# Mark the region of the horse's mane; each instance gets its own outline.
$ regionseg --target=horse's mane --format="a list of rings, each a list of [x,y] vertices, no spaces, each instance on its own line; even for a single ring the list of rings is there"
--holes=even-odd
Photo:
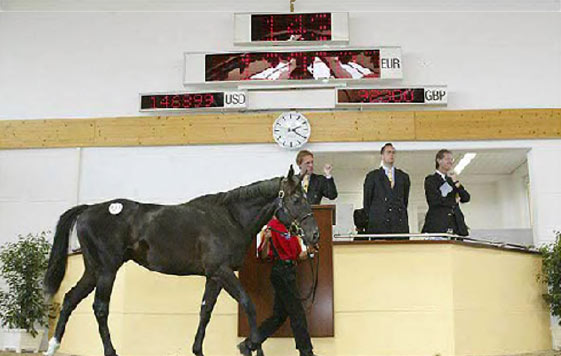
[[[199,204],[197,203],[208,204],[220,204],[225,205],[234,202],[249,200],[262,196],[263,197],[271,197],[277,194],[280,188],[280,182],[283,177],[277,177],[271,179],[255,182],[248,185],[239,187],[226,192],[222,192],[213,194],[209,194],[193,199],[188,203]]]

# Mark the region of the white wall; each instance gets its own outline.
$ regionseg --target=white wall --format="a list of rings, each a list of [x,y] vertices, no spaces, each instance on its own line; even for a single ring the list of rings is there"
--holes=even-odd
[[[169,204],[184,202],[200,195],[229,190],[241,185],[245,185],[257,180],[286,175],[293,160],[293,153],[281,150],[272,145],[233,145],[231,146],[197,146],[146,148],[91,148],[83,150],[82,173],[82,182],[79,195],[82,201],[91,203],[118,197]]]
[[[554,231],[561,231],[561,185],[559,185],[561,173],[561,142],[556,142],[554,145],[532,149],[529,155],[530,188],[531,194],[531,204],[533,216],[533,224],[535,241],[536,245],[553,242],[555,238]]]
[[[331,0],[299,0],[293,4],[296,12],[330,11],[360,11],[364,12],[387,11],[525,11],[559,11],[561,6],[559,0],[474,0],[470,1],[460,0],[426,0],[420,3],[416,0],[380,0],[375,2],[368,0],[356,0],[344,2]],[[84,0],[77,2],[68,2],[57,0],[0,0],[0,7],[8,11],[177,11],[209,11],[208,3],[197,1],[190,1],[178,2],[174,0],[161,0],[157,2],[147,2],[143,0],[116,0],[111,2],[96,0]],[[285,0],[242,0],[234,2],[230,0],[214,0],[212,4],[212,11],[263,12],[289,12],[289,3]]]
[[[30,118],[95,117],[129,115],[138,115],[138,96],[139,92],[182,90],[183,51],[212,51],[233,49],[232,41],[233,15],[225,12],[129,13],[24,13],[2,12],[0,16],[0,118]],[[403,51],[404,80],[400,84],[447,84],[449,88],[449,108],[458,109],[556,107],[561,105],[561,88],[557,85],[561,74],[560,13],[461,13],[451,12],[395,13],[351,12],[350,17],[351,46],[399,45]]]
[[[79,149],[50,149],[48,150],[26,150],[0,151],[0,243],[8,240],[12,241],[16,239],[18,234],[38,233],[42,231],[54,231],[55,224],[60,214],[68,207],[76,204],[78,200],[77,191],[79,184]]]
[[[530,206],[529,196],[530,192],[528,169],[528,164],[523,164],[510,175],[504,176],[496,186],[497,200],[499,204],[497,208],[501,215],[504,228],[517,229],[526,229],[531,227]]]

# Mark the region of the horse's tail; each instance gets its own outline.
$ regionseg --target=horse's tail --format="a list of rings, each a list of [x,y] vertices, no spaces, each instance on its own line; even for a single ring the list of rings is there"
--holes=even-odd
[[[51,251],[47,270],[44,279],[44,288],[46,293],[50,296],[54,295],[58,290],[65,274],[67,261],[67,253],[69,242],[69,238],[70,232],[78,217],[84,210],[88,208],[88,205],[80,205],[70,209],[63,214],[61,216],[58,222]]]

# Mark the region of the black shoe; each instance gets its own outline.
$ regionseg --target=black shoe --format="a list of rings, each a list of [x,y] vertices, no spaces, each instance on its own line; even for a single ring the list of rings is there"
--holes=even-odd
[[[245,340],[243,341],[237,345],[237,347],[240,353],[241,354],[245,356],[252,356],[252,352],[249,346],[248,347],[248,342],[249,341]]]

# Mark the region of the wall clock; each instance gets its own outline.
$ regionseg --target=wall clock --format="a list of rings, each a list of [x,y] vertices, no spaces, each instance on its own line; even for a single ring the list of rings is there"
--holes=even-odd
[[[275,121],[273,125],[273,138],[281,147],[289,149],[298,149],[308,142],[311,134],[311,127],[309,122],[303,114],[291,110],[290,112],[283,112]]]

